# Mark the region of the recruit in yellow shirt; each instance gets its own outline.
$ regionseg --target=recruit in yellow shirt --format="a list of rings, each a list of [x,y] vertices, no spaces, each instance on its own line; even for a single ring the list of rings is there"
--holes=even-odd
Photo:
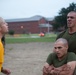
[[[4,60],[4,49],[3,45],[1,41],[1,38],[0,40],[0,71],[1,73],[1,68],[3,64]]]

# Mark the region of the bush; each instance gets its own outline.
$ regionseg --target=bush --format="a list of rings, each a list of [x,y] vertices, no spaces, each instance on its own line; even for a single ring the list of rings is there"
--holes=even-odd
[[[15,31],[14,33],[14,30],[9,30],[9,34],[12,35],[14,35]]]

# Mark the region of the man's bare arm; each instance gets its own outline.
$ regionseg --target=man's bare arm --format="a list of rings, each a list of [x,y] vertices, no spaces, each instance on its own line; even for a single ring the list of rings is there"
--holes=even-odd
[[[43,75],[48,75],[51,71],[52,70],[54,69],[53,65],[50,65],[47,63],[46,62],[43,68]]]
[[[60,67],[56,68],[54,68],[54,73],[57,73],[59,75],[73,75],[73,73],[75,69],[76,65],[76,61],[71,61],[73,62],[70,62]]]

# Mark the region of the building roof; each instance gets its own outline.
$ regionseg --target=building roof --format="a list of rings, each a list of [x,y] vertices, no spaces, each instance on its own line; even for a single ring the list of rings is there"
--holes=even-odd
[[[53,21],[54,18],[45,18],[49,21]]]
[[[39,27],[52,27],[54,26],[48,23],[45,24],[39,24]]]
[[[24,18],[12,19],[7,19],[4,21],[9,22],[19,22],[32,21],[37,21],[41,19],[42,18],[43,18],[45,17],[37,15],[29,18]],[[50,21],[54,19],[51,18],[44,18],[48,21],[50,20]]]

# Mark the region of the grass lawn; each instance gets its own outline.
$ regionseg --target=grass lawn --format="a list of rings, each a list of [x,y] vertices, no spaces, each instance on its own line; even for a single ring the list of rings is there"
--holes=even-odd
[[[21,43],[34,42],[54,42],[56,38],[56,34],[47,34],[43,37],[41,37],[37,34],[31,34],[29,35],[23,34],[19,35],[9,36],[6,36],[6,43]]]

